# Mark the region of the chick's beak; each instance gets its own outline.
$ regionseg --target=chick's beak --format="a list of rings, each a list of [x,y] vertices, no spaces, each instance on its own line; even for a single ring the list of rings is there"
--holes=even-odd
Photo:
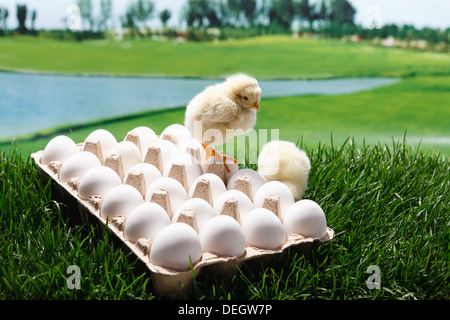
[[[255,104],[250,106],[250,108],[255,109],[258,111],[260,111],[260,107],[258,103]]]

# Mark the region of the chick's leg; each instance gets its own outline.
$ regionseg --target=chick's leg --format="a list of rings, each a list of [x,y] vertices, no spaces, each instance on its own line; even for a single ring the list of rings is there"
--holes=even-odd
[[[216,151],[214,148],[210,148],[203,143],[202,144],[202,145],[206,152],[207,156],[207,158],[214,157],[216,156]],[[227,163],[227,157],[222,150],[218,151],[222,154],[222,160],[225,168],[228,173],[232,172],[231,171]],[[237,162],[237,160],[233,158],[234,163],[236,164]]]
[[[228,159],[232,158],[231,159],[233,160],[234,164],[237,164],[238,163],[236,159],[235,158],[227,157],[221,149],[220,153],[222,154],[222,158],[224,165],[225,168],[228,173],[232,172],[231,171],[227,163]]]
[[[211,156],[215,156],[215,149],[213,148],[211,148],[203,143],[202,144],[202,145],[206,153],[206,158],[210,158]]]

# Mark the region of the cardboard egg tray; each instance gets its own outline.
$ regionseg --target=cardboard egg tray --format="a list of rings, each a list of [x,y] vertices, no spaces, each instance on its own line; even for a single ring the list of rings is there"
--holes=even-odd
[[[42,164],[40,160],[44,151],[42,150],[31,155],[38,167],[40,172],[41,181],[45,186],[49,181],[57,189],[61,200],[71,209],[71,214],[79,215],[81,221],[95,226],[101,230],[109,229],[122,248],[133,253],[151,273],[154,291],[162,296],[173,297],[178,295],[182,289],[186,289],[192,284],[193,275],[205,274],[230,277],[234,275],[243,264],[254,265],[269,265],[276,259],[282,258],[289,248],[301,254],[307,255],[320,244],[328,242],[334,238],[334,231],[328,227],[324,238],[308,238],[295,234],[288,234],[286,243],[276,250],[268,250],[247,246],[244,254],[240,257],[224,257],[207,252],[203,252],[201,259],[192,266],[192,270],[180,271],[170,269],[152,264],[149,257],[152,243],[152,239],[142,238],[135,242],[127,240],[124,236],[123,231],[126,221],[125,217],[114,217],[110,222],[100,215],[100,210],[103,200],[101,196],[91,196],[88,201],[81,199],[78,195],[79,178],[72,178],[67,183],[57,178],[62,165],[61,162],[55,161],[51,162],[47,165]],[[211,203],[212,199],[211,192],[207,181],[200,180],[192,197],[202,198]],[[102,164],[111,168],[123,179],[124,174],[121,164],[121,157],[116,155],[109,155]],[[167,192],[163,189],[154,191],[151,201],[160,204],[172,219],[172,211],[167,206]],[[124,183],[134,186],[144,195],[146,191],[143,174],[136,174],[130,175]],[[198,232],[195,214],[192,210],[184,210],[179,216],[177,222],[183,222],[188,224]],[[224,203],[222,214],[227,214],[233,217],[240,223],[236,200],[231,199]],[[263,206],[273,212],[280,218],[279,198],[275,196],[267,196]],[[101,156],[101,148],[98,142],[87,141],[78,145],[81,151],[89,151]],[[249,177],[241,176],[236,179],[235,188],[249,195],[250,191]],[[186,179],[183,167],[174,165],[169,175],[186,186]],[[161,164],[158,150],[152,150],[148,149],[144,162],[153,164],[159,168]],[[222,179],[226,178],[224,164],[215,161],[209,165],[209,172],[218,174]],[[128,134],[126,140],[136,142],[136,136]],[[198,150],[189,150],[193,156],[198,156]]]

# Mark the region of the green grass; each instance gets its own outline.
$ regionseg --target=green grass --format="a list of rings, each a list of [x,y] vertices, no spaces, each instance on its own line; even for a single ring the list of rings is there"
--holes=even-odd
[[[170,42],[140,41],[91,41],[73,43],[23,37],[0,38],[0,70],[70,73],[94,73],[115,75],[216,76],[242,70],[261,78],[350,77],[365,76],[402,76],[402,81],[394,85],[354,94],[334,96],[311,96],[263,99],[256,129],[280,129],[280,138],[300,143],[300,147],[308,152],[312,165],[306,197],[317,201],[324,209],[330,227],[336,231],[335,239],[320,248],[309,258],[294,253],[266,268],[257,266],[251,270],[245,266],[230,280],[200,276],[194,282],[194,287],[178,298],[203,299],[445,299],[450,298],[449,275],[450,211],[449,144],[432,142],[434,138],[448,139],[450,135],[450,56],[446,54],[384,48],[322,40],[266,37],[219,43],[186,43],[175,46]],[[108,129],[121,141],[133,127],[145,125],[159,133],[170,124],[183,122],[184,108],[177,108],[51,129],[17,140],[12,148],[11,141],[0,143],[0,299],[161,299],[152,290],[151,275],[142,272],[135,259],[114,245],[109,233],[102,234],[72,217],[67,203],[62,203],[52,186],[40,184],[38,171],[28,154],[41,149],[57,134],[66,134],[77,142],[83,141],[89,133],[98,128]],[[366,285],[369,265],[378,265],[382,273],[381,290],[369,290]],[[69,265],[79,265],[81,273],[81,290],[68,290],[66,283]]]
[[[450,185],[448,156],[429,151],[415,150],[402,143],[359,145],[350,140],[341,145],[323,144],[313,149],[300,145],[309,155],[312,163],[309,184],[305,197],[317,201],[325,210],[328,225],[336,231],[335,239],[321,247],[308,258],[290,251],[288,256],[266,268],[256,266],[250,270],[245,266],[230,280],[201,275],[195,279],[193,287],[178,297],[196,299],[449,299],[450,293],[449,239]],[[0,153],[0,262],[0,299],[161,299],[153,292],[150,275],[142,272],[135,260],[113,244],[108,231],[102,235],[71,217],[67,206],[59,201],[50,184],[41,185],[36,165],[12,149]],[[368,290],[366,284],[369,274],[365,272],[370,265],[378,265],[381,271],[381,289]],[[81,290],[67,289],[67,268],[71,265],[80,266]]]
[[[357,43],[343,43],[338,40],[310,39],[293,39],[288,36],[268,36],[240,40],[224,41],[217,43],[201,43],[190,42],[177,45],[170,41],[164,42],[146,39],[142,40],[122,41],[105,40],[76,42],[60,41],[26,37],[8,37],[0,39],[0,69],[7,70],[49,72],[79,74],[135,75],[185,76],[192,77],[214,77],[235,72],[247,72],[261,78],[304,78],[419,75],[450,74],[450,58],[448,54],[378,47]]]
[[[301,137],[309,147],[317,146],[321,141],[329,141],[331,134],[336,143],[342,143],[349,137],[354,137],[357,143],[365,142],[372,144],[379,142],[383,143],[390,142],[392,138],[399,140],[407,132],[408,143],[418,147],[422,138],[422,146],[446,153],[450,153],[450,104],[450,77],[446,76],[434,77],[420,77],[406,78],[396,84],[369,91],[354,94],[331,96],[311,96],[263,99],[255,129],[279,129],[280,139],[296,142]],[[77,142],[82,142],[88,134],[98,128],[103,128],[113,133],[121,141],[131,129],[144,125],[149,127],[159,134],[168,124],[184,122],[184,108],[155,111],[83,125],[52,129],[24,139],[17,139],[18,150],[25,154],[43,149],[50,139],[59,134],[67,135]],[[0,143],[0,148],[9,148],[11,141]],[[436,139],[446,139],[447,143],[439,144]]]

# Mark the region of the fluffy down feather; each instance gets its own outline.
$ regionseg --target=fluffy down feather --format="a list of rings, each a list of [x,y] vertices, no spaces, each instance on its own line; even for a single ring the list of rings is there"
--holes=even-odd
[[[310,168],[310,161],[306,153],[298,148],[294,143],[286,141],[272,141],[264,145],[258,157],[258,172],[265,182],[276,180],[284,183],[289,187],[293,194],[296,201],[300,200],[303,196],[307,187]]]
[[[259,104],[261,96],[261,90],[256,79],[244,74],[237,74],[227,78],[224,82],[213,85],[206,88],[192,99],[186,108],[184,125],[190,132],[193,137],[200,141],[205,145],[218,145],[237,134],[243,134],[252,128],[256,122],[256,113],[259,108]]]

